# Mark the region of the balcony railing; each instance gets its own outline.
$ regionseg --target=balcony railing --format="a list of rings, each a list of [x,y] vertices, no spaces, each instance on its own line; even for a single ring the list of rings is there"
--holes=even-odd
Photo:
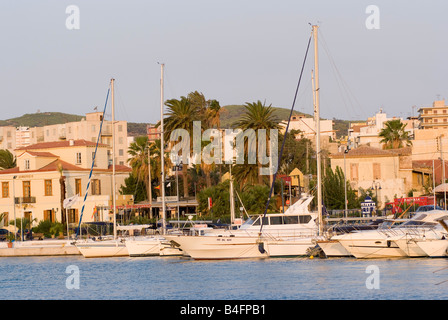
[[[15,200],[15,204],[25,204],[36,203],[36,197],[16,197]]]

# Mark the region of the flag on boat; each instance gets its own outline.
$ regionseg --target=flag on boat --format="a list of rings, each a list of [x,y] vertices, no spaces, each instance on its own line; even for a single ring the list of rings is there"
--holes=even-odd
[[[69,208],[77,202],[79,198],[79,197],[77,194],[69,198],[65,199],[64,199],[63,203],[63,207],[65,208]]]
[[[96,206],[95,206],[93,211],[92,218],[96,215],[98,211]]]

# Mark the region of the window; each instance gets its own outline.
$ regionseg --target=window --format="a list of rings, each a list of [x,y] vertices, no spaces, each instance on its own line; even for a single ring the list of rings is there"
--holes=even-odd
[[[91,127],[91,131],[94,132],[95,132],[95,128],[96,130],[95,125],[92,125]]]
[[[96,167],[96,161],[95,152],[92,152],[92,156],[93,166]]]
[[[80,196],[82,195],[81,186],[81,179],[75,179],[75,193],[79,195]]]
[[[81,153],[79,152],[77,153],[76,154],[76,164],[81,164],[82,162]]]
[[[28,198],[31,197],[31,186],[30,181],[23,181],[23,196],[24,198]]]
[[[44,181],[45,187],[45,196],[52,196],[52,180],[46,180]]]
[[[24,164],[25,170],[29,170],[30,168],[30,161],[29,159],[25,159],[24,162]]]
[[[118,125],[118,132],[122,132],[123,130],[123,126],[122,125]]]
[[[283,220],[281,216],[272,216],[274,217],[270,217],[270,224],[273,225],[278,225],[283,224]]]
[[[92,195],[101,195],[101,181],[98,179],[92,179],[91,190]]]
[[[119,144],[123,144],[123,137],[119,137],[118,142]]]
[[[350,176],[352,181],[357,181],[358,179],[358,165],[357,163],[354,163],[350,164]]]
[[[298,216],[285,216],[284,219],[284,223],[287,224],[298,224]]]
[[[381,178],[381,168],[380,163],[373,163],[373,179],[376,180],[378,179],[379,181]]]
[[[53,210],[44,210],[44,220],[49,220],[47,221],[55,222],[55,214]]]
[[[78,216],[78,209],[68,209],[68,213],[67,211],[68,217],[68,223],[77,223],[79,219]]]
[[[2,197],[4,198],[8,198],[9,196],[9,182],[2,182]]]
[[[123,149],[119,149],[119,156],[123,156],[124,154],[124,153]]]
[[[301,224],[305,224],[309,222],[311,220],[311,216],[309,215],[305,215],[303,216],[299,216],[300,222]]]

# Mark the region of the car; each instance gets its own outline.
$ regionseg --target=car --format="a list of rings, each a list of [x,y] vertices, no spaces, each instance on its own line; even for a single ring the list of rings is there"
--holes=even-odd
[[[7,239],[7,236],[10,232],[6,229],[0,229],[0,241],[3,241]]]
[[[418,207],[416,211],[415,210],[416,214],[418,212],[424,212],[434,210],[442,210],[444,209],[438,206],[430,205],[426,205]]]

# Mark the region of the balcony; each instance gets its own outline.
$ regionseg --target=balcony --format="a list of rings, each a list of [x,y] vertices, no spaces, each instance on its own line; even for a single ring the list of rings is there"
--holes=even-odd
[[[36,197],[15,197],[15,204],[27,204],[36,203]]]

